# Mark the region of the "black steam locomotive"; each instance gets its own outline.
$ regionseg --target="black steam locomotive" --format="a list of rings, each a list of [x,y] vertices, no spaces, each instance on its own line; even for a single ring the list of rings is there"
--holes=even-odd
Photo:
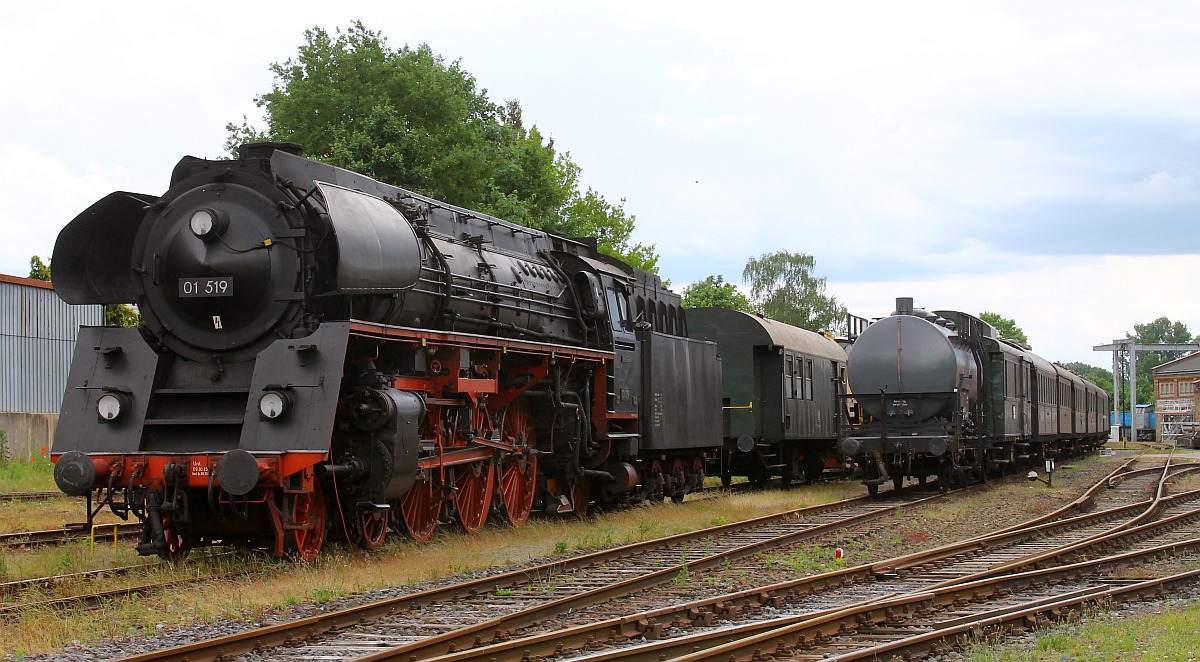
[[[245,145],[236,161],[182,159],[162,197],[116,192],[99,201],[63,228],[54,250],[54,286],[65,302],[79,304],[137,303],[145,322],[140,329],[82,328],[52,450],[56,482],[65,493],[88,497],[89,519],[106,507],[146,523],[140,553],[172,556],[211,543],[265,545],[276,553],[314,558],[339,519],[365,548],[379,546],[391,526],[424,540],[445,520],[477,532],[492,515],[519,525],[535,510],[582,513],[592,504],[611,505],[683,496],[702,485],[706,466],[721,450],[721,373],[714,343],[690,339],[678,296],[664,288],[657,277],[596,252],[594,243],[556,236],[444,203],[300,156],[293,144]]]
[[[899,298],[894,313],[873,323],[857,338],[848,356],[849,387],[867,419],[860,427],[844,427],[839,444],[841,452],[859,463],[869,492],[876,493],[880,484],[890,480],[898,488],[908,476],[922,483],[935,474],[943,487],[985,480],[988,474],[1025,466],[1032,462],[1080,453],[1098,447],[1108,435],[1107,394],[1095,384],[1030,352],[1027,347],[1002,339],[991,325],[966,313],[954,311],[928,312],[914,307],[912,298]]]

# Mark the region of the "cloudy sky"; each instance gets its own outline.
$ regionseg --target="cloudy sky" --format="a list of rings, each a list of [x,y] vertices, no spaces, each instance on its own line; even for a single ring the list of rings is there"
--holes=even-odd
[[[1200,153],[1200,4],[1184,2],[644,2],[295,2],[260,9],[257,3],[6,3],[0,7],[0,237],[0,273],[26,275],[30,255],[49,256],[59,228],[113,189],[162,194],[181,155],[221,156],[226,122],[262,118],[252,99],[271,88],[270,64],[295,56],[306,28],[337,29],[359,19],[398,46],[424,43],[473,74],[494,100],[520,99],[527,123],[535,123],[583,168],[583,181],[637,216],[637,240],[658,245],[662,275],[680,286],[717,273],[738,283],[747,257],[781,249],[812,254],[833,295],[864,318],[888,314],[897,296],[911,296],[924,308],[998,312],[1019,322],[1039,355],[1109,367],[1112,359],[1090,347],[1122,336],[1136,324],[1167,315],[1200,332],[1200,300],[1191,289],[1200,279]]]

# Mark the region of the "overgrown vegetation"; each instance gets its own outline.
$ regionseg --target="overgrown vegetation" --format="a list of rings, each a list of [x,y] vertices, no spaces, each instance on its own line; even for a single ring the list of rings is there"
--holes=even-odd
[[[0,429],[0,492],[18,492],[55,490],[53,478],[53,466],[48,457],[48,447],[42,447],[37,455],[27,458],[14,456],[8,444],[6,434]]]
[[[1125,661],[1172,660],[1183,661],[1200,659],[1200,609],[1200,603],[1193,602],[1181,608],[1162,607],[1152,612],[1137,616],[1101,614],[1090,618],[1082,624],[1064,624],[1039,632],[1032,644],[997,649],[993,644],[977,643],[969,647],[966,659],[970,662],[1056,662],[1063,660],[1120,660]]]

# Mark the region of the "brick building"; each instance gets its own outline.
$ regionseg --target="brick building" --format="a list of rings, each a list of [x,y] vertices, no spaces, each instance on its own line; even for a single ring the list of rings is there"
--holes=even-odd
[[[1163,364],[1153,368],[1154,379],[1155,407],[1158,430],[1158,439],[1166,441],[1177,440],[1181,434],[1191,437],[1195,434],[1196,413],[1200,404],[1200,393],[1197,388],[1200,383],[1200,351]]]

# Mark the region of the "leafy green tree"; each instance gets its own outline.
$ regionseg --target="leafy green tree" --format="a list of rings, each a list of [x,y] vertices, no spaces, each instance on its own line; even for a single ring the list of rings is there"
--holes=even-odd
[[[305,41],[295,58],[272,65],[274,88],[254,101],[266,113],[266,129],[253,127],[245,117],[240,125],[229,123],[226,147],[232,152],[242,143],[268,140],[300,143],[311,157],[454,204],[562,235],[597,237],[600,250],[653,272],[658,258],[653,247],[631,241],[635,216],[625,214],[624,200],[614,206],[594,191],[579,192],[579,168],[534,126],[526,129],[518,100],[495,105],[457,61],[448,64],[428,46],[392,48],[382,35],[356,22],[347,29],[330,34],[318,27],[305,31]]]
[[[1017,326],[1015,320],[1003,317],[997,313],[989,312],[986,311],[979,314],[979,318],[996,328],[1003,338],[1015,341],[1022,344],[1028,345],[1028,338],[1021,328]]]
[[[847,310],[832,296],[825,294],[826,278],[813,276],[815,261],[811,255],[779,251],[749,258],[743,273],[743,281],[750,286],[749,300],[755,308],[770,318],[814,331],[843,330]]]
[[[1134,334],[1126,334],[1126,338],[1132,339],[1138,344],[1189,344],[1197,342],[1197,338],[1192,335],[1184,323],[1171,320],[1164,316],[1147,323],[1134,325]],[[1137,354],[1137,403],[1142,404],[1152,404],[1156,399],[1153,382],[1153,368],[1186,355],[1189,352],[1177,351],[1144,351]],[[1129,372],[1128,357],[1122,356],[1119,361],[1119,369],[1122,381],[1122,408],[1128,408],[1128,388]]]
[[[1111,407],[1111,395],[1113,392],[1113,376],[1111,371],[1080,362],[1071,362],[1063,365],[1068,369],[1083,377],[1088,379],[1104,390],[1109,394],[1108,406]]]
[[[735,285],[725,282],[722,275],[708,276],[705,280],[693,283],[683,288],[682,293],[682,305],[686,308],[713,307],[727,308],[747,313],[755,312],[754,308],[747,297],[740,292]]]
[[[48,282],[51,281],[51,269],[49,265],[42,262],[39,256],[35,255],[30,258],[30,267],[29,278]]]

